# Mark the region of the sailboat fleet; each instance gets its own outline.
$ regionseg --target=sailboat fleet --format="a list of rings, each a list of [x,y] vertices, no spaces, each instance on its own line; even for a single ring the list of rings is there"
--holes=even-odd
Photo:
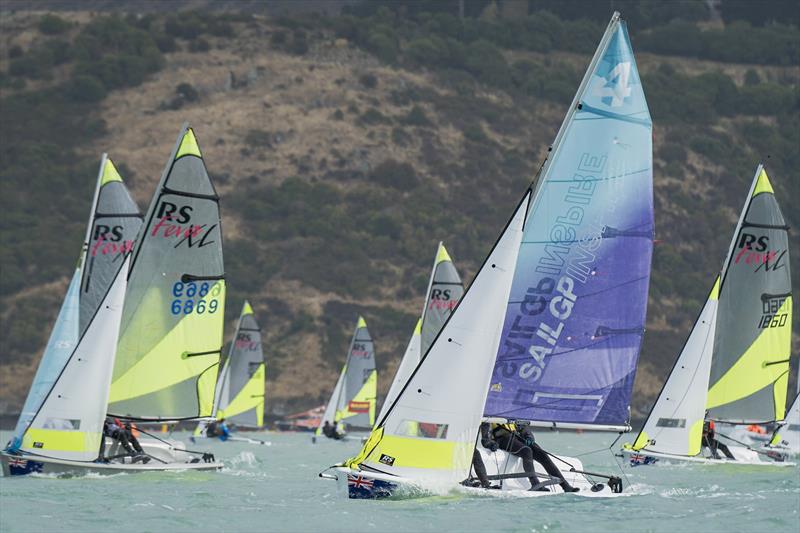
[[[633,385],[645,328],[654,234],[652,123],[624,20],[614,13],[541,168],[519,200],[470,285],[466,289],[444,244],[439,243],[420,315],[379,411],[375,346],[364,318],[358,315],[344,363],[313,439],[347,440],[356,430],[367,432],[360,452],[320,473],[350,498],[374,499],[453,489],[520,496],[538,496],[576,491],[579,496],[612,497],[624,491],[621,479],[613,474],[587,472],[579,458],[547,453],[559,474],[537,462],[531,472],[519,454],[484,443],[485,428],[629,431]],[[103,430],[107,418],[134,424],[198,423],[192,440],[213,436],[208,428],[225,420],[243,428],[263,429],[266,364],[259,325],[250,303],[245,301],[229,351],[222,357],[226,288],[219,200],[192,128],[184,124],[145,216],[138,211],[112,161],[103,154],[86,234],[77,265],[10,443],[0,454],[4,474],[215,470],[224,466],[210,453],[186,449],[183,443],[142,432],[142,454],[130,455]],[[661,392],[636,439],[619,450],[632,467],[669,461],[760,466],[793,466],[790,457],[800,454],[800,407],[797,397],[786,411],[792,315],[792,297],[787,226],[765,168],[759,164],[718,275]],[[770,423],[778,428],[761,443],[744,442],[727,435],[737,427]],[[477,486],[477,463],[497,486]],[[264,444],[261,440],[225,436],[229,439]]]

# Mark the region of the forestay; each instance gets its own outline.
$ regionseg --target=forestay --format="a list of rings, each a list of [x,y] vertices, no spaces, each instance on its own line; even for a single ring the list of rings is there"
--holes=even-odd
[[[631,395],[645,323],[653,237],[652,154],[652,124],[624,21],[614,14],[552,147],[552,154],[543,167],[536,186],[506,310],[502,336],[484,413],[489,418],[528,420],[536,424],[597,429],[627,429]]]
[[[458,305],[429,349],[358,455],[345,463],[348,467],[370,469],[411,478],[444,482],[459,482],[468,476],[483,407],[502,327],[502,317],[508,298],[530,196],[530,189],[515,210],[514,214]]]
[[[211,416],[224,322],[225,285],[222,252],[222,237],[217,194],[209,177],[193,130],[185,124],[162,176],[134,249],[111,389],[109,413],[126,418],[153,420],[176,420]]]
[[[225,418],[238,426],[245,426],[258,428],[263,427],[265,374],[265,364],[261,340],[261,332],[250,303],[245,301],[226,363],[224,373],[224,395],[220,400],[217,418]]]
[[[719,305],[707,403],[710,419],[734,423],[762,423],[784,419],[787,393],[792,321],[792,301],[788,241],[788,228],[780,210],[767,174],[759,165],[734,235],[722,273]]]

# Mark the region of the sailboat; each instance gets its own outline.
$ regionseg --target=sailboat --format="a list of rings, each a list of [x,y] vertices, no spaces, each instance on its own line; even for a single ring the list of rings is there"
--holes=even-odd
[[[255,430],[264,429],[264,416],[265,364],[261,339],[261,331],[249,302],[245,301],[230,348],[229,353],[219,374],[215,399],[217,420],[225,419],[227,423],[234,425],[238,428],[245,428]],[[226,441],[241,442],[268,445],[266,441],[238,436],[228,436]],[[208,423],[202,420],[198,425],[191,440],[205,437]]]
[[[454,487],[469,477],[479,428],[485,413],[503,420],[547,420],[544,410],[571,410],[571,424],[611,424],[612,414],[602,404],[613,403],[613,420],[627,409],[626,389],[641,343],[652,241],[651,122],[638,77],[625,25],[614,13],[553,146],[553,154],[522,199],[469,288],[357,456],[319,474],[334,479],[349,498],[374,498]],[[609,496],[622,489],[618,479],[609,475],[609,485],[593,483],[578,459],[570,458],[566,480],[587,496]],[[535,383],[548,365],[572,384],[573,392],[529,395],[513,375],[512,362],[519,377]],[[599,346],[591,356],[611,360],[604,368],[578,358],[569,376],[558,370],[563,360],[592,346]],[[495,475],[509,480],[500,492],[536,497],[548,493],[523,491],[509,481],[530,474],[515,472]],[[580,390],[593,376],[606,385],[588,395]],[[523,341],[536,348],[509,353],[508,340]],[[597,301],[598,294],[608,294],[621,310]],[[504,397],[511,392],[525,403],[526,412]],[[532,342],[535,337],[547,343],[542,347]],[[531,324],[516,315],[522,310]],[[487,399],[491,387],[497,398]],[[568,321],[573,311],[580,320]],[[618,284],[631,287],[627,294]]]
[[[79,260],[13,434],[12,440],[0,455],[4,475],[25,475],[33,472],[60,473],[105,466],[92,464],[99,457],[111,371],[126,286],[129,258],[142,218],[138,208],[130,196],[113,162],[103,153],[98,174],[86,232]]]
[[[775,450],[788,456],[800,456],[800,393],[798,393],[787,412],[784,422],[777,427],[773,433],[769,442],[761,449],[769,451]]]
[[[368,330],[365,319],[359,316],[348,351],[348,355],[316,432],[312,442],[316,442],[316,437],[322,435],[322,429],[326,421],[338,429],[341,434],[348,426],[358,428],[370,428],[374,425],[377,390],[377,370],[375,365],[374,344]]]
[[[643,427],[633,444],[625,445],[622,452],[630,457],[632,465],[652,464],[659,460],[730,464],[734,461],[713,458],[710,450],[702,445],[704,420],[733,424],[759,424],[783,420],[787,395],[790,347],[792,303],[787,228],[765,169],[759,164],[731,241],[721,272],[717,277],[696,322]],[[735,457],[735,464],[770,465],[789,465],[780,455],[726,443]],[[731,438],[718,429],[717,440]]]
[[[377,419],[381,419],[388,408],[394,401],[413,370],[419,362],[421,354],[427,351],[431,344],[462,296],[464,291],[462,282],[450,256],[443,243],[439,242],[435,259],[428,286],[427,296],[421,317],[418,321],[382,406],[381,410]]]

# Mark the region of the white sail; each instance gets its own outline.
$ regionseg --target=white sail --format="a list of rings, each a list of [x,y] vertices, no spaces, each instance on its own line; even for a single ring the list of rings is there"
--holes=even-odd
[[[340,398],[346,371],[346,364],[341,371],[332,394],[326,406],[323,416],[320,420],[320,424],[316,431],[316,435],[322,435],[322,428],[326,422],[332,425],[336,423],[335,417],[336,417],[337,406]]]
[[[709,376],[714,343],[714,336],[719,290],[719,279],[718,277],[700,315],[655,404],[633,446],[634,451],[645,450],[676,455],[695,456],[701,452],[701,441]]]
[[[352,468],[365,468],[414,479],[441,482],[459,482],[467,477],[494,361],[517,258],[530,196],[530,189],[518,206],[513,216],[459,304],[379,425],[375,428],[358,456],[346,462]]]
[[[98,458],[108,398],[117,340],[124,300],[129,262],[129,255],[121,267],[100,306],[62,372],[24,435],[21,450],[29,453],[58,459],[92,461]]]
[[[404,354],[382,406],[378,416],[376,420],[376,424],[380,423],[388,409],[397,397],[402,388],[419,362],[421,353],[421,319],[419,319]]]

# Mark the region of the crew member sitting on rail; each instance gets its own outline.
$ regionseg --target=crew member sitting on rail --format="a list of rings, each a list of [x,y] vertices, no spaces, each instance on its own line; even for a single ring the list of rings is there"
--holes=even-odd
[[[711,452],[714,459],[721,459],[718,453],[718,450],[722,451],[726,458],[731,460],[735,460],[734,456],[727,446],[715,439],[715,423],[711,420],[705,420],[703,427],[702,442],[704,446],[708,447]]]
[[[560,485],[565,492],[576,492],[580,490],[570,485],[565,479],[563,475],[553,462],[548,453],[537,444],[532,433],[529,428],[516,425],[517,424],[492,424],[492,428],[489,434],[497,444],[498,448],[521,458],[525,472],[534,472],[534,460],[542,465],[550,476],[561,479]],[[546,487],[536,488],[540,483],[536,475],[532,474],[529,478],[532,490],[550,492]]]

